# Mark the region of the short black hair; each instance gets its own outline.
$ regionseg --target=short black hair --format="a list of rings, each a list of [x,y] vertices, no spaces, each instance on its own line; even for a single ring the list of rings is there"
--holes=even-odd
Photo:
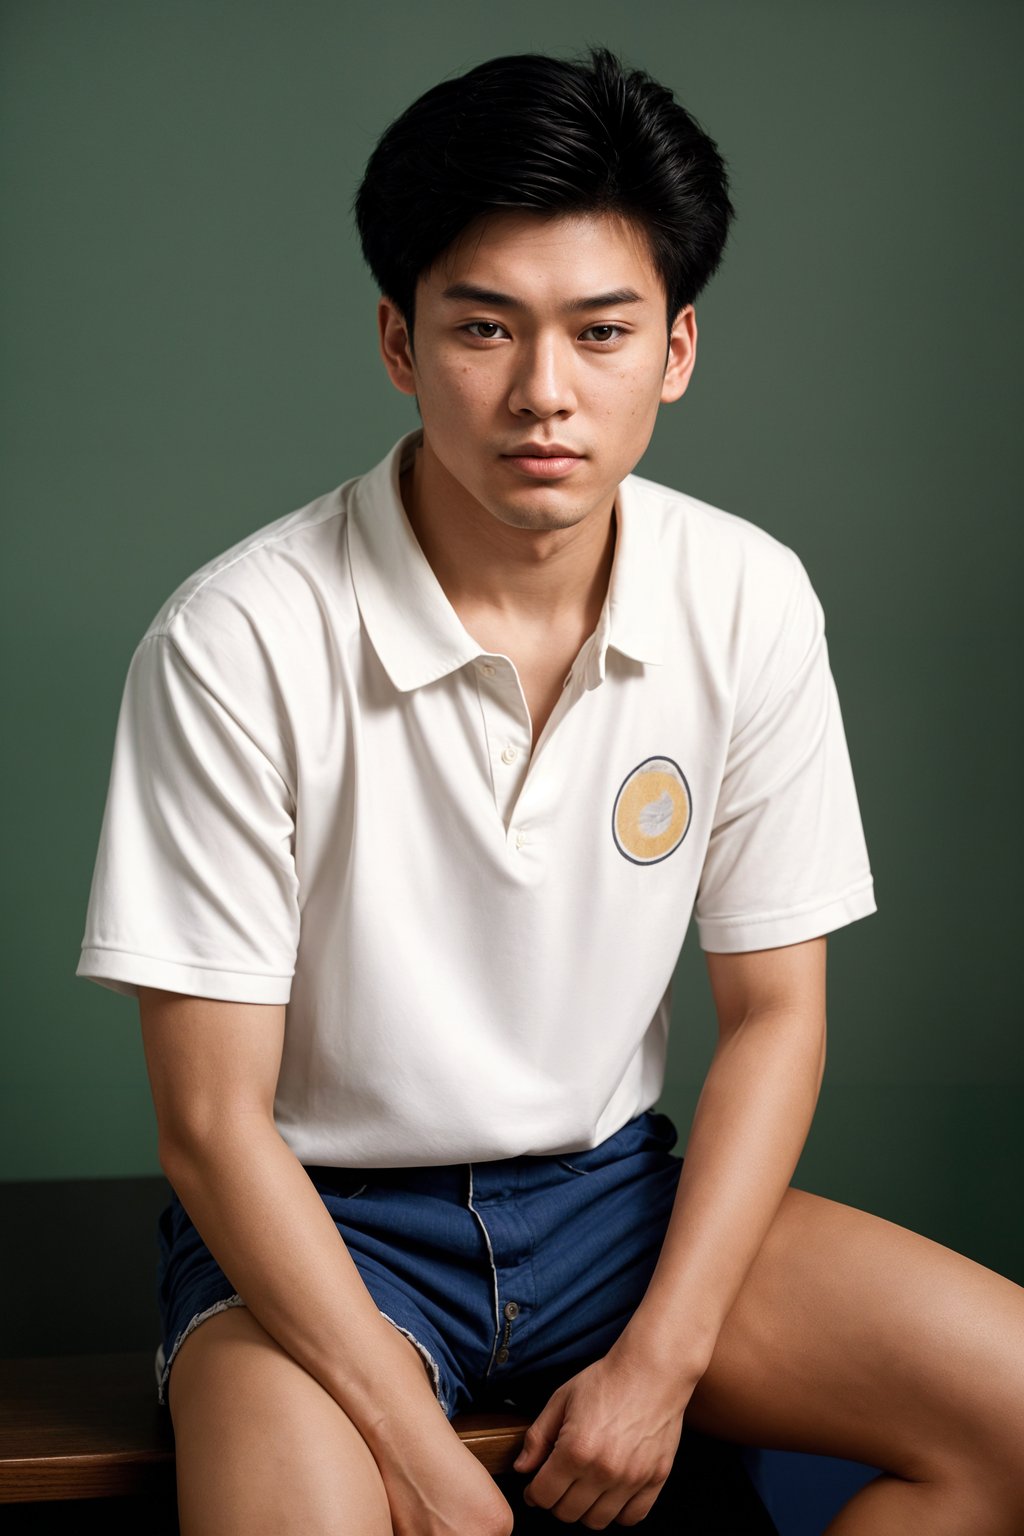
[[[481,63],[463,75],[440,82],[414,101],[383,133],[369,159],[352,206],[365,259],[381,291],[400,309],[412,338],[417,280],[475,218],[510,209],[550,214],[603,213],[622,215],[645,232],[652,262],[666,289],[668,329],[681,309],[694,301],[718,268],[735,211],[730,200],[725,162],[714,142],[668,89],[642,70],[627,67],[607,48],[590,46],[588,59],[566,60],[538,54],[507,55]]]

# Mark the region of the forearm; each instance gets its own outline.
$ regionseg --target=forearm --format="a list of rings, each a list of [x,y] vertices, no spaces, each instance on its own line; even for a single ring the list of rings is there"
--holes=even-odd
[[[677,1195],[657,1266],[644,1298],[620,1340],[624,1352],[636,1352],[645,1363],[671,1359],[696,1381],[706,1366],[723,1322],[766,1235],[800,1157],[814,1113],[824,1067],[825,1025],[810,1027],[806,1014],[776,1011],[747,1018],[719,1044],[700,1095],[686,1149]]]
[[[257,1115],[238,1116],[197,1144],[181,1143],[161,1155],[166,1174],[211,1252],[257,1320],[275,1340],[327,1390],[353,1420],[375,1453],[401,1424],[423,1418],[424,1391],[430,1392],[424,1371],[406,1341],[379,1312],[327,1210],[300,1163],[272,1124]]]

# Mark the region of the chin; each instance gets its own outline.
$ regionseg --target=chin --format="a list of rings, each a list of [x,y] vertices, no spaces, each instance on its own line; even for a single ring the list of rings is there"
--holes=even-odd
[[[519,508],[504,508],[493,511],[493,515],[508,526],[525,530],[538,532],[555,531],[574,526],[585,518],[589,509],[582,509],[577,506],[546,509],[539,508],[530,510]]]

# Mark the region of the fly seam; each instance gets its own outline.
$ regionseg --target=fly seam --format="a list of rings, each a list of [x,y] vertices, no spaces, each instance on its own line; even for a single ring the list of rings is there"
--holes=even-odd
[[[491,1355],[487,1368],[488,1375],[493,1365],[501,1329],[500,1305],[497,1270],[490,1236],[482,1217],[473,1204],[473,1167],[469,1163],[469,1183],[468,1206],[483,1231],[492,1271],[494,1294],[495,1328]]]

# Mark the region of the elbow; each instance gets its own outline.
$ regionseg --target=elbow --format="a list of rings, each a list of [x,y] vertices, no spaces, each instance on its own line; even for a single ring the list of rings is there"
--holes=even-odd
[[[213,1117],[176,1122],[158,1129],[157,1155],[160,1168],[173,1187],[197,1173],[201,1176],[231,1160],[252,1160],[269,1135],[279,1138],[273,1118],[262,1113],[223,1114]]]
[[[195,1138],[187,1136],[179,1127],[172,1132],[161,1132],[158,1136],[157,1152],[159,1165],[164,1175],[172,1186],[177,1190],[187,1167],[192,1166],[202,1158],[202,1143]]]

